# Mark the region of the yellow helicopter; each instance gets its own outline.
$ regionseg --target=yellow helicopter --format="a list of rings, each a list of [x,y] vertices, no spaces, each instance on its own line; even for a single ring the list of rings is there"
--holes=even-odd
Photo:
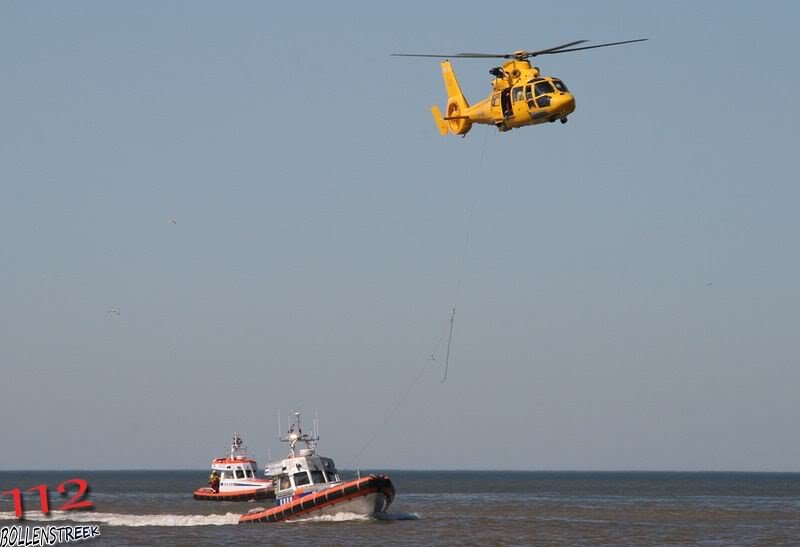
[[[436,105],[431,108],[434,119],[441,135],[453,134],[465,136],[474,123],[494,125],[499,131],[504,132],[515,128],[559,120],[566,124],[569,115],[575,110],[575,99],[561,79],[548,76],[541,76],[539,68],[532,66],[528,59],[539,55],[569,52],[644,41],[648,39],[636,39],[581,47],[571,47],[588,41],[581,40],[546,49],[531,51],[519,50],[508,54],[462,53],[451,55],[409,54],[392,54],[393,56],[445,58],[441,67],[448,98],[445,116]],[[489,72],[495,78],[492,82],[493,91],[490,96],[471,106],[463,95],[450,62],[448,58],[495,58],[510,59],[501,66],[492,68]]]

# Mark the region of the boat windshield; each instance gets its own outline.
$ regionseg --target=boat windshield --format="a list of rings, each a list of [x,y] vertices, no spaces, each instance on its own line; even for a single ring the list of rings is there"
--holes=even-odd
[[[309,484],[310,480],[307,472],[304,471],[293,474],[295,487],[299,487],[300,486]]]
[[[248,478],[252,478],[253,476],[253,471],[249,468],[245,470],[246,476]]]
[[[317,484],[324,483],[325,479],[322,471],[318,470],[313,470],[312,469],[311,474],[312,483]]]
[[[332,472],[327,472],[327,478],[328,482],[338,482],[338,475]]]
[[[284,475],[280,477],[278,489],[283,490],[290,489],[291,487],[290,478],[286,475]]]

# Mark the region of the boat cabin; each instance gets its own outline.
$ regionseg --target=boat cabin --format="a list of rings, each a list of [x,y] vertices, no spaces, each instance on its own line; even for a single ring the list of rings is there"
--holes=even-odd
[[[221,481],[228,479],[248,479],[257,478],[257,462],[251,459],[227,458],[217,458],[212,461],[212,470],[217,471],[220,476]]]
[[[341,479],[334,462],[331,458],[320,456],[316,453],[317,436],[303,433],[301,427],[299,412],[297,416],[297,423],[290,428],[287,436],[279,439],[283,442],[289,442],[291,453],[287,458],[269,463],[264,474],[273,481],[277,503],[290,501],[294,495],[301,495],[333,487],[342,483]],[[296,447],[297,443],[303,443],[305,448]]]
[[[301,488],[305,490],[316,490],[320,488],[328,488],[342,482],[332,459],[313,454],[292,457],[270,464],[266,471],[267,476],[274,480],[276,496],[289,495],[295,490]]]

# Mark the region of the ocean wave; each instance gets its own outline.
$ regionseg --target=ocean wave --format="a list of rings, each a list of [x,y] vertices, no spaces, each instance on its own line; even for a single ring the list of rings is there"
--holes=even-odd
[[[414,520],[418,520],[421,518],[419,514],[415,513],[395,512],[397,513],[380,513],[375,516],[379,520],[393,521]]]
[[[51,511],[49,515],[45,515],[40,512],[27,511],[25,515],[25,521],[17,521],[20,525],[30,521],[41,521],[45,522],[58,521],[66,521],[103,524],[111,526],[143,527],[150,526],[178,527],[201,526],[217,526],[238,524],[239,513],[227,513],[223,515],[148,514],[142,515],[111,513],[70,511],[72,512]],[[17,520],[13,512],[0,512],[0,521],[8,520],[12,521]]]

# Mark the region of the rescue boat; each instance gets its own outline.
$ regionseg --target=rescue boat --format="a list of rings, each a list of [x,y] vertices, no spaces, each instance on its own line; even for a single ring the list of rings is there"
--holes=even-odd
[[[257,477],[257,462],[247,456],[247,451],[239,434],[234,432],[229,456],[212,459],[212,474],[216,473],[219,477],[219,485],[217,489],[210,487],[202,487],[195,490],[193,494],[194,499],[206,501],[245,501],[274,498],[273,480]]]
[[[394,499],[395,489],[390,478],[383,475],[372,475],[347,481],[342,480],[332,459],[318,455],[316,451],[319,435],[302,433],[300,415],[296,413],[296,423],[289,428],[288,435],[279,440],[289,443],[291,453],[287,458],[269,463],[265,471],[266,476],[272,479],[275,486],[276,506],[269,508],[255,508],[239,518],[239,523],[276,522],[324,514],[351,513],[372,517],[385,512]],[[297,447],[300,442],[306,447]]]

